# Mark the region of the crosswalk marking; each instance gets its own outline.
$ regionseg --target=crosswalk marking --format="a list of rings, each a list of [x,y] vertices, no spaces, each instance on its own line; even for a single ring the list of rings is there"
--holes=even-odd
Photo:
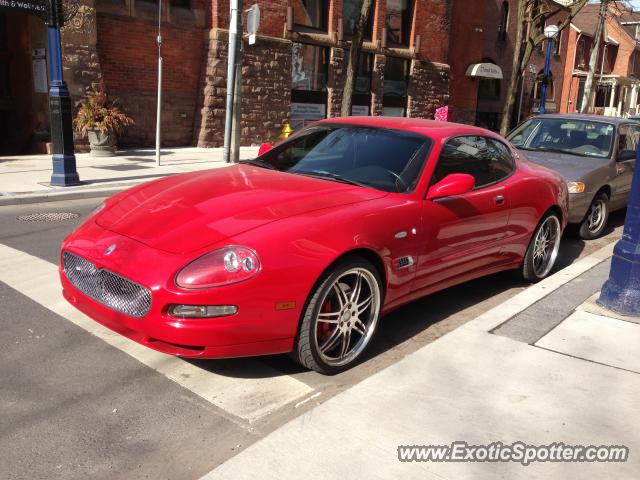
[[[243,360],[243,370],[251,372],[250,378],[234,377],[231,371],[228,376],[211,372],[178,358],[160,353],[136,343],[102,326],[73,307],[63,298],[56,265],[0,243],[0,280],[27,297],[143,363],[225,411],[248,422],[253,422],[292,402],[301,400],[315,392],[312,388],[292,377],[285,375],[256,359]]]

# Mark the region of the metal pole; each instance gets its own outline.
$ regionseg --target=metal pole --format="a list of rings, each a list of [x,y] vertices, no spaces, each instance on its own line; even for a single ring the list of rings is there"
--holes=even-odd
[[[162,12],[162,0],[158,0],[159,9],[158,16],[158,34],[157,38],[158,50],[158,73],[157,96],[157,107],[156,130],[156,165],[161,166],[161,119],[162,97],[162,83],[163,61],[161,49],[162,47],[161,24]]]
[[[241,109],[242,111],[241,100],[242,72],[242,53],[241,49],[238,56],[239,58],[236,68],[235,91],[234,100],[232,130],[232,139],[230,160],[236,164],[239,160],[241,133]]]
[[[621,314],[631,316],[640,316],[640,168],[635,168],[622,239],[615,245],[611,266],[609,278],[603,286],[597,303],[608,309]],[[636,153],[636,165],[640,165],[640,144]]]
[[[519,102],[518,111],[517,122],[515,123],[519,124],[521,120],[522,112],[523,99],[524,95],[524,91],[526,83],[526,73],[522,75],[521,84],[521,88]]]
[[[546,112],[546,107],[547,91],[550,71],[552,51],[553,47],[553,37],[548,38],[547,51],[546,55],[544,73],[545,81],[542,86],[540,100],[539,114],[543,116]]]
[[[48,21],[48,40],[51,82],[49,93],[50,114],[51,122],[51,137],[53,149],[51,184],[57,186],[67,186],[76,184],[80,182],[76,167],[76,162],[73,139],[71,97],[63,77],[60,31],[60,16],[62,9],[60,0],[50,0],[50,11]]]
[[[235,88],[236,64],[238,44],[238,28],[239,24],[238,19],[241,0],[231,0],[230,5],[231,14],[230,21],[228,49],[228,61],[227,84],[226,107],[223,156],[224,161],[228,163],[231,161],[230,150],[232,139],[233,109],[234,105]]]

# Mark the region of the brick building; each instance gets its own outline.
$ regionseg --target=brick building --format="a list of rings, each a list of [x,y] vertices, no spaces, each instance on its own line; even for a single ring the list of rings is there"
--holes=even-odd
[[[243,65],[242,144],[256,144],[276,138],[286,120],[298,127],[315,119],[339,114],[346,58],[359,5],[359,0],[258,0],[262,18],[257,43],[249,46],[245,40]],[[449,103],[449,44],[451,0],[374,0],[373,14],[365,40],[357,78],[353,114],[392,115],[433,118],[435,108]],[[75,100],[79,100],[92,85],[102,81],[108,93],[136,122],[119,141],[121,145],[152,146],[155,133],[155,112],[157,69],[157,0],[83,0],[79,15],[62,31],[64,74]],[[162,0],[163,4],[164,111],[162,129],[164,146],[221,146],[223,138],[226,86],[229,0]],[[2,149],[16,153],[34,151],[35,130],[46,131],[48,124],[46,93],[39,93],[36,89],[35,50],[46,49],[46,30],[43,21],[22,13],[0,11],[0,122],[16,128],[2,140]],[[28,105],[28,112],[22,112],[18,105]],[[287,25],[288,9],[294,21]],[[245,9],[256,2],[245,2]]]
[[[640,37],[640,15],[619,4],[610,4],[606,18],[604,34],[600,46],[596,64],[593,93],[588,108],[589,113],[618,117],[638,114],[638,95],[640,91],[640,48],[638,44]],[[588,5],[574,18],[568,37],[568,52],[564,75],[564,86],[561,97],[561,111],[565,113],[573,113],[581,110],[585,83],[589,66],[590,53],[599,16],[599,4]]]

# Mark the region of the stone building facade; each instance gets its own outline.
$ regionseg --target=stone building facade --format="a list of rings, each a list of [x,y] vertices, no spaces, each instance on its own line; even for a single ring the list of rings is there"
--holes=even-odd
[[[259,0],[243,4],[245,10],[256,2],[261,8],[261,23],[256,44],[250,46],[245,38],[243,46],[241,144],[249,145],[277,139],[286,121],[298,128],[317,119],[339,115],[351,35],[361,0]],[[158,0],[82,0],[80,12],[62,31],[64,74],[75,101],[81,100],[91,88],[102,83],[108,94],[135,122],[119,140],[121,146],[151,147],[154,143],[156,115]],[[353,115],[388,115],[433,118],[435,109],[449,103],[449,41],[452,0],[374,0],[371,20],[367,31],[357,77]],[[163,103],[162,134],[164,146],[196,146],[214,147],[222,145],[225,114],[229,10],[229,0],[162,0]],[[36,98],[29,90],[25,95],[34,97],[34,116],[42,120],[40,128],[48,128],[48,110],[45,93]],[[40,19],[32,18],[31,36],[39,46],[46,49],[46,27]],[[0,38],[3,16],[11,23],[26,14],[0,12]],[[26,140],[14,148],[16,154],[33,151]],[[36,120],[23,118],[25,139]],[[34,45],[25,45],[22,54],[27,65]],[[30,73],[26,67],[20,77],[31,85]],[[12,42],[16,34],[9,32],[8,44]],[[3,59],[0,40],[0,68]]]

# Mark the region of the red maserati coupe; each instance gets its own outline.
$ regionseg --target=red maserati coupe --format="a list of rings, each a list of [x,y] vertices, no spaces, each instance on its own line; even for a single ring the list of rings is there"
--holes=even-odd
[[[537,281],[550,274],[567,219],[567,186],[558,174],[529,162],[500,136],[476,127],[422,120],[373,117],[329,119],[312,125],[254,159],[223,168],[178,175],[137,186],[109,198],[95,214],[63,241],[60,271],[65,298],[96,321],[137,342],[167,354],[201,358],[235,357],[290,352],[304,367],[332,374],[355,364],[372,339],[380,316],[418,297],[501,270],[519,269],[526,280]]]

